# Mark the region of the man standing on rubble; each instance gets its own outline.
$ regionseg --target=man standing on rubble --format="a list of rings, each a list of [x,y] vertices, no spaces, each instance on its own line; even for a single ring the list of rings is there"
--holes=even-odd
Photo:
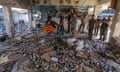
[[[71,29],[72,35],[75,35],[76,34],[76,30],[75,30],[77,22],[77,15],[75,14],[74,13],[71,21]]]
[[[101,26],[100,33],[100,40],[104,40],[102,41],[106,40],[107,31],[108,27],[108,20],[104,18]]]
[[[81,16],[81,23],[79,28],[79,32],[84,33],[85,24],[84,19],[85,21],[85,17],[83,16]]]
[[[63,26],[64,22],[64,16],[61,16],[60,19],[59,26],[58,24],[57,31],[58,36],[59,35],[63,35],[64,33],[64,24]]]
[[[94,30],[94,35],[97,36],[98,34],[99,29],[100,27],[101,21],[100,16],[97,16],[96,22]]]
[[[92,37],[94,26],[96,22],[95,17],[96,16],[92,15],[90,20],[89,21],[88,30],[88,34],[90,41],[92,38]]]
[[[72,13],[68,14],[68,21],[67,25],[68,23],[68,28],[67,32],[70,33],[71,29],[71,24],[70,26],[71,22],[71,18],[72,18],[71,14]]]
[[[50,13],[51,12],[48,12],[47,21],[51,21],[52,17]]]

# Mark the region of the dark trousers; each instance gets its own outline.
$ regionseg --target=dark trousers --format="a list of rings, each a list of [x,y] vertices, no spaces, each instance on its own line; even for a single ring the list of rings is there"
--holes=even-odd
[[[88,34],[89,36],[90,41],[92,39],[93,29],[94,28],[89,28]]]
[[[63,25],[59,25],[57,31],[58,36],[59,35],[63,35],[64,33],[64,26]]]
[[[84,32],[84,30],[85,24],[81,24],[79,28],[79,32]]]
[[[94,35],[97,36],[98,35],[99,27],[96,27],[94,30]]]
[[[71,27],[70,28],[70,23],[68,23],[68,28],[67,32],[70,33]]]
[[[100,31],[100,40],[104,40],[102,41],[106,40],[107,33],[107,29],[101,28]]]

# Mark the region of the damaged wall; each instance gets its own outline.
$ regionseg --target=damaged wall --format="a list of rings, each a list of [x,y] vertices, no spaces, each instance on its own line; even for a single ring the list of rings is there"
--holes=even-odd
[[[108,9],[109,6],[110,8],[111,1],[110,0],[106,2],[101,4],[99,3],[96,4],[95,9],[95,15],[98,15],[96,16],[100,15],[103,10]]]
[[[31,19],[31,11],[32,5],[31,7],[32,3],[31,5],[31,0],[0,0],[0,5],[3,5],[3,12],[4,20],[5,24],[6,32],[9,38],[10,38],[14,37],[15,31],[14,33],[14,28],[13,19],[12,12],[11,8],[13,7],[17,8],[28,9],[29,10],[28,15],[29,13],[29,25],[30,23],[29,28],[31,27],[31,22],[32,24]]]
[[[103,4],[108,2],[112,0],[98,0],[99,5],[100,4]]]
[[[30,8],[31,7],[30,4],[31,6],[30,0],[0,0],[0,5],[5,5],[13,7],[24,8]]]
[[[90,5],[94,6],[97,2],[97,0],[76,0],[76,3],[75,0],[34,0],[34,4],[35,6],[44,5],[58,5],[56,6],[63,5],[70,5],[75,6],[86,5]]]
[[[112,27],[112,31],[111,36],[114,37],[120,37],[120,29],[119,31],[120,25],[120,0],[117,1],[116,9],[116,13],[114,21]]]

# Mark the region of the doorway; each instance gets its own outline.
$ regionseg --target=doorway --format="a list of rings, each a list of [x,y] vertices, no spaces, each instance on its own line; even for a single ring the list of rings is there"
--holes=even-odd
[[[28,10],[27,9],[17,8],[12,7],[12,13],[14,26],[15,34],[18,33],[16,34],[21,33],[23,33],[27,31],[29,27],[29,21]]]
[[[3,11],[3,7],[4,6],[0,5],[0,36],[6,35],[6,31],[4,21]]]

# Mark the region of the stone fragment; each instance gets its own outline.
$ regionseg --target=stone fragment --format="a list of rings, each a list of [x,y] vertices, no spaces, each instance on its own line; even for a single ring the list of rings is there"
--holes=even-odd
[[[78,72],[84,72],[82,66],[81,68],[79,68],[75,71]]]
[[[92,68],[85,66],[84,67],[84,71],[87,72],[94,72],[96,71]]]
[[[46,53],[42,55],[41,58],[49,62],[51,59],[50,55],[48,54],[50,53]]]

